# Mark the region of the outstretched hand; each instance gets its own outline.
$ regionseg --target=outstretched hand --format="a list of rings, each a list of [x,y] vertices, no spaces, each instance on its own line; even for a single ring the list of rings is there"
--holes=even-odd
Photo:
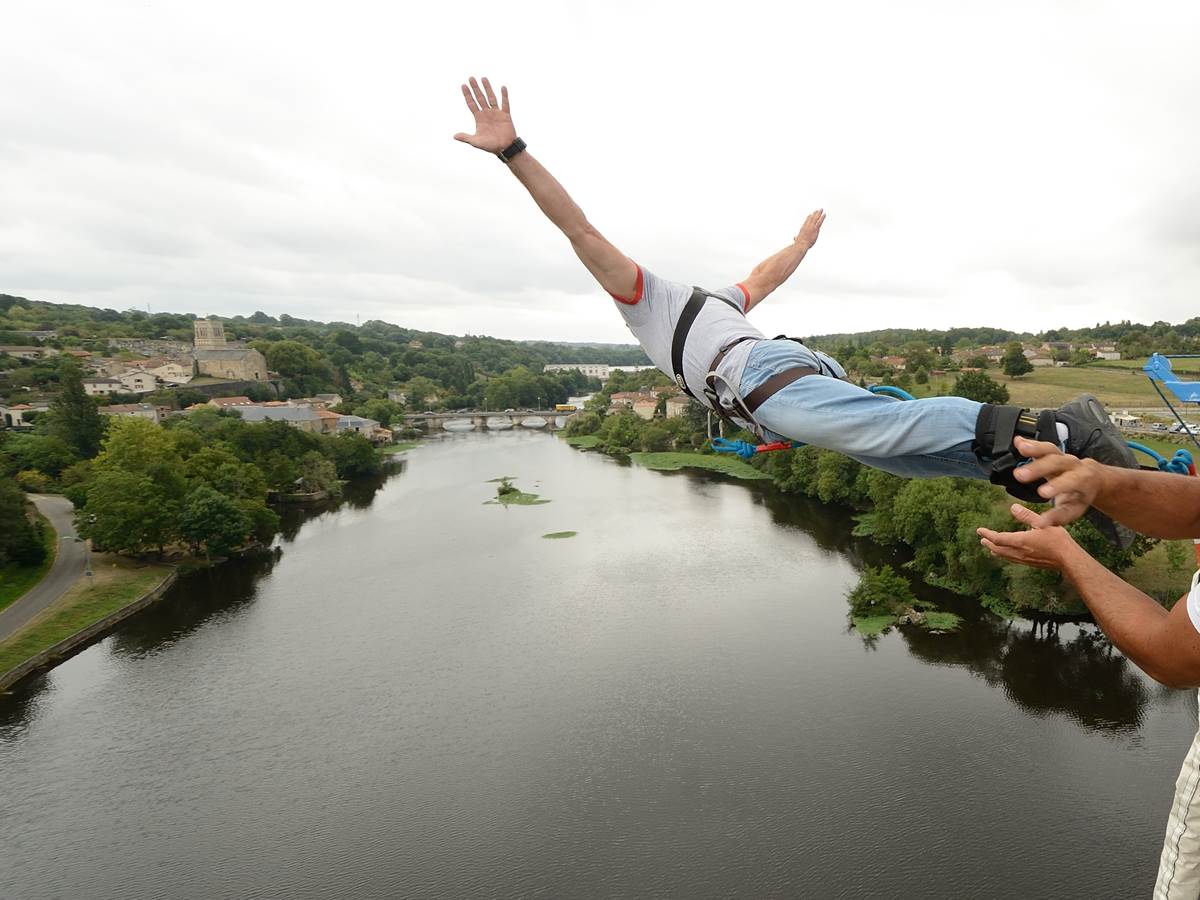
[[[982,545],[995,556],[1030,567],[1055,570],[1061,570],[1068,554],[1077,546],[1069,534],[1061,527],[1055,527],[1046,521],[1048,514],[1039,514],[1019,504],[1013,504],[1009,510],[1017,521],[1030,527],[1029,531],[998,532],[985,528],[976,529]]]
[[[482,88],[472,76],[467,84],[462,85],[462,93],[475,121],[475,134],[469,134],[461,132],[454,135],[455,139],[487,152],[497,153],[509,147],[517,137],[511,116],[507,88],[501,86],[501,99],[499,103],[487,77],[482,79]]]
[[[825,220],[825,213],[823,209],[818,209],[811,213],[805,221],[795,239],[796,243],[804,243],[809,249],[816,243],[821,228]]]
[[[1015,469],[1012,476],[1023,483],[1033,483],[1043,479],[1047,482],[1038,487],[1038,495],[1054,502],[1054,507],[1042,516],[1045,525],[1065,525],[1078,519],[1092,506],[1101,487],[1104,472],[1099,465],[1064,453],[1052,443],[1016,437],[1014,443],[1018,453],[1032,461]]]

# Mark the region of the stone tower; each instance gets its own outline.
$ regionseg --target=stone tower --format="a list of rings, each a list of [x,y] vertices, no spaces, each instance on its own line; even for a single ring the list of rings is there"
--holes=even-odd
[[[221,349],[227,345],[222,322],[211,320],[195,320],[194,325],[194,345],[196,350]]]

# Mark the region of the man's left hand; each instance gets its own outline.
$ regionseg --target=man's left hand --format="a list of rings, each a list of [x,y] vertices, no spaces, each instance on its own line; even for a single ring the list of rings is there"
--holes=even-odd
[[[976,529],[982,544],[995,556],[1024,565],[1040,569],[1061,570],[1068,555],[1079,547],[1062,527],[1050,525],[1044,521],[1045,517],[1019,504],[1014,504],[1010,509],[1013,517],[1023,524],[1030,526],[1031,530],[1016,532],[998,532],[983,528]]]

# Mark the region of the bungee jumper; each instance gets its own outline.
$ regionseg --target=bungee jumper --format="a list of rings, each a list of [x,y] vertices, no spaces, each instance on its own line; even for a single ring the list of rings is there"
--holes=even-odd
[[[898,402],[852,384],[837,360],[788,336],[769,338],[749,322],[746,315],[792,275],[818,238],[826,217],[821,208],[809,214],[792,243],[754,267],[746,279],[713,292],[660,278],[619,251],[590,222],[562,186],[532,154],[514,128],[506,86],[496,96],[487,78],[470,80],[461,90],[475,123],[474,134],[458,133],[454,138],[498,157],[525,187],[543,213],[566,236],[578,258],[608,294],[651,361],[686,393],[735,427],[750,431],[766,444],[798,442],[840,452],[864,464],[907,478],[959,477],[990,480],[1020,499],[1038,501],[1037,485],[1015,479],[1012,472],[1027,461],[1013,444],[1017,436],[1050,442],[1072,455],[1120,467],[1137,468],[1137,461],[1098,400],[1088,394],[1036,416],[1019,407],[980,403],[960,397],[940,397]],[[1087,516],[1111,543],[1127,547],[1134,534],[1096,509]]]

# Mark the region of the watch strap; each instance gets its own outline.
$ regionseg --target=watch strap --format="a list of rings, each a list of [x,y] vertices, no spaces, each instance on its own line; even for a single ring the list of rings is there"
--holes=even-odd
[[[504,163],[508,163],[519,154],[525,150],[527,146],[525,142],[518,136],[508,147],[496,154]]]

